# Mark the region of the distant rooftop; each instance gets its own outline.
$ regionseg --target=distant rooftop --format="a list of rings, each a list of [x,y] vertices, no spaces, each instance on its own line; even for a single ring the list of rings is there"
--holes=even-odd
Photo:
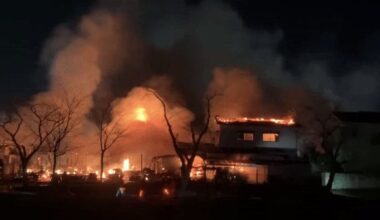
[[[363,123],[379,123],[380,125],[380,112],[371,112],[363,111],[359,111],[357,112],[334,112],[335,115],[342,121],[350,122]]]

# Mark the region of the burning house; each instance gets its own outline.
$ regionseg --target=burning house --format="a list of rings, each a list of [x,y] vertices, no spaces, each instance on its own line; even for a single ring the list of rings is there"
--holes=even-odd
[[[297,126],[292,118],[277,119],[273,118],[242,118],[230,119],[217,117],[216,121],[219,126],[219,141],[216,148],[212,150],[203,150],[200,154],[205,159],[206,169],[206,177],[211,178],[217,174],[217,170],[224,170],[241,175],[250,183],[258,184],[278,182],[296,182],[303,181],[306,177],[310,175],[310,169],[308,164],[302,154],[301,143],[301,139],[297,131]]]
[[[199,148],[198,156],[203,159],[203,163],[206,179],[211,180],[218,178],[218,175],[227,173],[233,178],[241,178],[248,183],[255,184],[277,183],[302,184],[308,179],[312,177],[310,166],[305,156],[302,151],[302,139],[298,132],[298,126],[291,117],[282,119],[268,118],[237,118],[233,119],[217,117],[216,122],[219,128],[217,131],[218,137],[217,143],[213,144],[204,144]],[[196,172],[191,175],[196,177]],[[194,163],[194,167],[199,166]]]
[[[249,150],[264,150],[291,151],[298,150],[297,136],[295,130],[294,122],[292,118],[286,119],[277,119],[255,118],[244,118],[232,119],[218,118],[217,116],[216,120],[220,127],[219,146],[222,149],[227,149],[234,150],[232,149]]]

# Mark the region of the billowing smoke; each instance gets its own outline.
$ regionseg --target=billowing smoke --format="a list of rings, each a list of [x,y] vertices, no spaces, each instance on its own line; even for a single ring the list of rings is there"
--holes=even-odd
[[[189,124],[194,118],[193,113],[179,104],[177,95],[171,86],[168,78],[164,77],[160,77],[151,79],[146,85],[150,87],[135,87],[124,97],[117,99],[113,102],[112,123],[117,123],[122,127],[128,128],[126,137],[122,139],[112,151],[111,156],[116,157],[124,156],[124,158],[131,155],[135,157],[142,153],[148,158],[163,154],[175,153],[171,146],[171,140],[168,134],[168,129],[163,117],[163,106],[152,93],[148,88],[154,88],[155,91],[159,92],[166,101],[167,111],[168,116],[179,141],[189,142]]]
[[[313,105],[314,100],[321,95],[349,110],[372,110],[377,108],[379,103],[370,97],[379,92],[378,78],[370,73],[375,69],[370,67],[334,78],[328,65],[319,61],[297,61],[294,69],[285,68],[286,59],[279,51],[279,46],[284,38],[284,33],[280,30],[272,30],[254,29],[246,27],[238,13],[223,1],[213,0],[190,6],[183,1],[175,0],[153,1],[146,0],[132,1],[115,1],[102,1],[98,4],[75,25],[62,25],[57,28],[47,42],[42,54],[42,61],[49,67],[50,85],[48,91],[35,96],[34,100],[51,100],[62,94],[83,97],[83,104],[79,112],[82,120],[81,135],[75,136],[75,142],[94,164],[97,164],[98,147],[95,127],[90,113],[106,103],[112,103],[112,112],[109,122],[128,128],[127,135],[109,152],[107,161],[116,162],[129,155],[137,159],[140,153],[151,156],[166,153],[172,153],[167,128],[162,116],[162,106],[147,89],[152,88],[164,98],[168,106],[171,121],[180,140],[186,140],[188,136],[188,126],[195,116],[204,111],[201,102],[205,94],[214,94],[212,114],[224,116],[254,116],[266,114],[285,114],[296,111],[303,106]],[[365,90],[356,87],[363,84],[367,85]]]
[[[208,93],[214,95],[213,104],[213,115],[233,117],[257,116],[263,113],[264,104],[265,100],[263,100],[264,96],[260,83],[256,77],[247,71],[239,69],[224,69],[218,68],[214,70],[214,77],[210,84]]]
[[[213,72],[213,78],[206,93],[213,96],[212,115],[216,116],[229,117],[286,117],[291,116],[297,119],[297,122],[305,121],[306,111],[308,111],[325,108],[324,111],[327,112],[327,109],[332,109],[332,106],[321,96],[313,92],[302,87],[282,87],[269,85],[267,81],[260,79],[250,71],[244,69],[234,68],[216,68]],[[212,129],[217,125],[214,123]]]
[[[193,114],[183,106],[185,102],[181,95],[175,91],[170,78],[163,76],[152,76],[151,72],[145,66],[145,62],[150,61],[144,55],[148,49],[138,38],[125,16],[120,14],[114,10],[103,8],[96,8],[90,13],[82,17],[76,27],[60,26],[55,31],[52,38],[48,40],[42,56],[44,62],[49,65],[50,75],[50,85],[49,90],[34,97],[34,102],[55,102],[61,96],[78,97],[83,100],[81,108],[77,110],[82,126],[78,129],[79,135],[71,136],[70,144],[81,147],[77,151],[86,156],[81,160],[92,167],[97,167],[99,148],[96,126],[89,113],[94,109],[100,108],[107,103],[112,102],[112,111],[110,117],[110,123],[127,129],[126,137],[122,138],[107,154],[106,160],[111,162],[120,161],[126,157],[132,158],[132,162],[142,153],[148,158],[160,154],[173,153],[164,118],[161,104],[147,89],[155,89],[166,101],[171,122],[179,140],[185,140],[188,136],[188,125],[193,119]],[[124,83],[118,85],[118,80]],[[138,75],[145,76],[139,79]],[[115,84],[118,88],[114,88]]]
[[[50,79],[50,87],[49,92],[64,90],[68,91],[74,95],[87,97],[85,105],[86,113],[93,107],[93,94],[98,88],[102,80],[106,79],[124,65],[124,62],[134,56],[133,52],[138,45],[136,38],[132,33],[128,32],[127,24],[121,16],[112,14],[108,11],[98,9],[82,17],[78,24],[73,28],[62,26],[58,27],[53,34],[52,38],[48,40],[42,54],[42,59],[49,67]]]
[[[74,97],[81,100],[80,108],[76,110],[76,117],[82,122],[80,127],[76,129],[76,135],[69,136],[66,141],[78,148],[82,155],[86,155],[87,159],[83,157],[85,163],[91,161],[93,165],[99,161],[95,155],[99,153],[98,143],[97,130],[94,124],[88,116],[89,112],[98,105],[94,105],[94,96],[97,90],[103,86],[102,82],[109,78],[116,72],[122,68],[126,60],[132,62],[134,58],[136,49],[140,45],[136,37],[129,31],[128,24],[122,16],[100,9],[96,9],[87,15],[83,16],[76,26],[72,27],[62,25],[55,30],[52,37],[48,40],[42,54],[42,61],[49,66],[50,82],[49,90],[34,97],[33,102],[56,102],[62,98],[70,99]],[[104,93],[100,95],[98,100],[103,100],[103,97],[108,98],[107,88],[103,88]]]
[[[140,21],[143,25],[144,36],[147,41],[160,48],[177,51],[181,50],[187,54],[194,54],[191,60],[197,67],[191,74],[195,78],[186,78],[183,72],[172,74],[174,78],[179,78],[177,82],[182,83],[182,78],[187,80],[182,84],[180,88],[188,88],[187,82],[191,82],[197,85],[196,89],[190,89],[193,97],[197,96],[197,91],[206,89],[212,77],[212,72],[215,67],[236,67],[246,69],[255,74],[254,78],[259,78],[274,86],[285,87],[295,87],[302,86],[324,96],[334,104],[339,106],[344,110],[379,110],[380,103],[376,98],[380,90],[380,82],[377,76],[378,66],[375,62],[365,62],[360,66],[348,64],[349,68],[344,72],[335,68],[331,62],[331,56],[326,56],[321,58],[320,54],[313,54],[306,50],[300,53],[301,58],[293,59],[287,58],[280,50],[286,36],[281,29],[248,28],[236,10],[232,9],[226,1],[211,0],[203,1],[198,6],[187,6],[184,1],[166,0],[163,4],[169,6],[162,9],[161,4],[156,4],[148,0],[142,0],[138,4],[145,13],[139,16]],[[332,49],[331,54],[336,53]],[[362,85],[366,85],[364,89]]]

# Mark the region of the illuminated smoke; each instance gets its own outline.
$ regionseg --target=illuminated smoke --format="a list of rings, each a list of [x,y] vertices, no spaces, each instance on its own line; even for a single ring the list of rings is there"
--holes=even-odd
[[[155,89],[166,101],[175,132],[181,141],[186,141],[189,137],[188,125],[194,119],[194,115],[204,110],[200,103],[205,93],[216,95],[212,105],[212,114],[228,117],[267,116],[295,111],[314,102],[314,94],[303,87],[305,85],[318,92],[347,106],[349,102],[341,96],[341,91],[346,91],[364,106],[372,100],[361,99],[377,91],[376,78],[369,75],[353,74],[349,77],[342,77],[341,85],[331,77],[323,65],[315,62],[299,67],[306,73],[297,78],[283,67],[285,58],[278,52],[278,47],[284,36],[281,30],[270,31],[249,29],[244,24],[237,12],[221,1],[206,1],[195,7],[189,7],[181,0],[150,1],[143,0],[139,1],[103,1],[87,14],[83,16],[75,26],[62,25],[56,29],[46,44],[42,54],[43,63],[49,67],[50,85],[48,91],[37,95],[34,100],[53,100],[65,91],[71,95],[84,97],[84,103],[80,110],[80,116],[83,122],[80,133],[72,140],[79,148],[83,163],[92,167],[98,167],[98,143],[95,126],[88,116],[91,111],[107,102],[112,102],[111,122],[128,129],[127,135],[107,154],[106,160],[113,164],[120,164],[127,155],[132,164],[139,164],[140,153],[144,155],[144,164],[148,163],[150,157],[166,153],[173,153],[165,122],[162,116],[162,106],[146,89]],[[371,82],[362,95],[348,89],[354,86],[356,81]],[[326,72],[321,78],[314,77],[320,72]],[[327,85],[323,92],[320,85]]]
[[[213,115],[216,115],[228,117],[245,117],[260,113],[263,107],[263,97],[262,90],[256,77],[251,74],[247,71],[235,68],[236,69],[224,69],[218,68],[214,70],[214,77],[209,86],[209,94],[214,94],[216,95],[213,101]]]
[[[146,122],[148,119],[145,108],[141,107],[139,107],[135,109],[135,118],[137,121]]]
[[[67,25],[60,25],[54,32],[52,36],[46,43],[42,55],[42,62],[49,67],[50,83],[49,90],[43,93],[37,94],[34,98],[34,102],[55,102],[60,97],[64,96],[73,97],[77,97],[83,100],[79,109],[77,109],[77,116],[82,123],[75,136],[68,137],[68,140],[72,146],[79,148],[75,151],[82,155],[82,165],[89,165],[92,167],[97,167],[98,161],[97,155],[99,150],[98,144],[97,131],[92,121],[88,117],[90,110],[97,107],[98,103],[94,106],[94,94],[101,86],[103,81],[113,75],[117,70],[122,68],[126,60],[131,60],[131,53],[140,45],[137,39],[130,30],[127,21],[121,16],[115,13],[98,8],[83,16],[74,28]]]
[[[163,115],[163,108],[161,104],[151,93],[147,87],[135,87],[123,98],[119,98],[113,102],[112,123],[119,123],[119,126],[127,128],[127,136],[120,141],[111,153],[112,157],[119,158],[121,151],[138,159],[141,152],[148,158],[161,154],[174,153],[169,136],[167,128]],[[193,118],[193,114],[187,109],[177,103],[166,101],[168,110],[168,115],[173,126],[174,131],[178,135],[178,139],[183,141],[188,140],[189,125]],[[172,100],[174,99],[164,95],[168,95],[165,90],[171,90],[174,95],[174,91],[170,88],[159,86],[156,81],[156,91],[160,92],[166,100]],[[160,78],[159,83],[164,82]],[[168,85],[166,81],[163,85]]]

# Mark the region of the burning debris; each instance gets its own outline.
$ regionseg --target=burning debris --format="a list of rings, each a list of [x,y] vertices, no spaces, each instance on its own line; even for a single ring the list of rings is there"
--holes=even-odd
[[[125,171],[129,171],[131,169],[130,164],[130,163],[129,159],[125,159],[123,162],[123,166],[122,170]]]

